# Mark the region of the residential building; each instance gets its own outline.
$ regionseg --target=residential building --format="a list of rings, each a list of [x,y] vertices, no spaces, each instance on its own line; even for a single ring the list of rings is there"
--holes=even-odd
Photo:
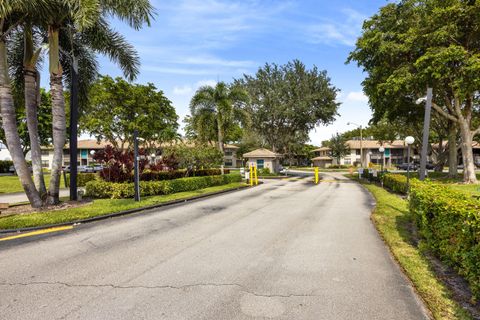
[[[356,166],[361,164],[363,159],[364,166],[366,166],[370,163],[381,164],[382,160],[382,153],[378,150],[382,145],[385,150],[383,154],[385,166],[394,166],[403,163],[407,161],[407,147],[403,140],[396,140],[392,142],[383,142],[372,140],[349,140],[346,142],[351,152],[338,161],[331,156],[331,148],[323,147],[313,150],[315,158],[312,158],[313,165],[325,168],[334,165],[351,165]],[[411,158],[414,160],[419,158],[418,152],[415,148],[411,148]]]
[[[98,150],[102,150],[111,143],[104,141],[98,141],[94,139],[88,139],[84,140],[79,140],[77,144],[78,151],[77,152],[77,165],[88,166],[94,164],[93,156]],[[237,159],[237,146],[226,144],[224,147],[225,154],[224,159],[224,164],[226,168],[241,166],[241,162]],[[49,146],[47,147],[42,147],[42,164],[44,168],[51,169],[53,158],[53,146]],[[62,166],[70,166],[70,152],[69,145],[66,144],[63,151],[63,159]],[[161,151],[156,154],[160,155]]]
[[[0,142],[0,161],[5,160],[12,160],[10,153],[6,147],[2,144]]]

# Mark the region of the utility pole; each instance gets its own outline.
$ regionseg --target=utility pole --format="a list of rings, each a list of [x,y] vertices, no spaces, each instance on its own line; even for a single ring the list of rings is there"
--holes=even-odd
[[[364,164],[363,159],[363,138],[362,125],[359,126],[360,130],[360,147],[361,163],[361,164],[362,169]]]
[[[70,133],[69,141],[70,151],[70,176],[69,180],[70,184],[70,200],[75,201],[77,200],[77,175],[78,171],[77,162],[78,152],[77,148],[78,138],[78,61],[72,53],[71,81],[70,104]]]
[[[429,138],[430,122],[431,114],[432,100],[432,96],[433,92],[432,88],[427,88],[427,94],[425,111],[424,122],[423,132],[422,149],[421,153],[420,174],[420,180],[423,181],[426,176],[426,166],[427,162],[428,144]]]
[[[136,201],[140,201],[139,179],[139,169],[138,156],[139,158],[138,151],[138,131],[136,128],[134,131],[134,192],[135,192],[134,196],[134,200]]]

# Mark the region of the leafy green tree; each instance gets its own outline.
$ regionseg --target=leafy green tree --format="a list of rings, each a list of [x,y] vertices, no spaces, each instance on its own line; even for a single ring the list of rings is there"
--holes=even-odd
[[[182,143],[164,148],[163,153],[163,157],[173,157],[179,161],[179,167],[191,171],[196,169],[217,167],[223,164],[223,153],[217,148],[207,144],[191,145]]]
[[[252,100],[251,106],[253,122],[252,127],[266,142],[275,152],[289,152],[291,143],[303,143],[308,141],[308,133],[317,125],[331,123],[337,114],[339,104],[335,101],[338,89],[331,85],[326,71],[321,71],[315,66],[310,70],[301,62],[296,59],[284,65],[268,64],[258,69],[254,76],[245,75],[242,79],[236,80],[237,84],[245,87]]]
[[[337,164],[340,164],[340,159],[344,157],[350,153],[350,149],[346,143],[347,140],[341,135],[338,133],[332,136],[332,137],[329,141],[328,146],[331,150],[332,157],[336,159],[337,160]]]
[[[79,121],[81,130],[94,136],[99,140],[106,140],[116,147],[122,149],[126,147],[133,148],[133,135],[135,128],[148,148],[153,148],[156,143],[169,142],[178,137],[177,131],[178,127],[178,117],[172,103],[164,95],[162,91],[157,91],[156,87],[150,83],[146,85],[132,84],[121,78],[114,79],[108,76],[102,76],[95,83],[91,89],[89,103],[82,114]]]
[[[241,126],[248,126],[250,120],[245,107],[249,100],[247,92],[240,87],[228,85],[223,82],[218,82],[215,87],[207,86],[203,86],[197,90],[190,103],[191,117],[188,118],[190,131],[194,132],[199,140],[203,142],[217,141],[219,150],[224,153],[224,143],[234,137],[238,137],[238,131]]]
[[[451,0],[447,1],[433,0],[404,0],[383,6],[379,12],[364,23],[362,35],[357,42],[356,49],[350,54],[349,61],[356,61],[369,74],[363,83],[375,116],[380,118],[385,114],[421,114],[421,107],[415,103],[418,98],[424,96],[427,87],[432,87],[434,91],[433,108],[440,116],[454,124],[460,132],[462,156],[464,164],[464,182],[469,183],[477,183],[472,148],[473,137],[480,132],[477,119],[479,109],[478,85],[480,81],[480,35],[478,31],[480,27],[480,3],[475,1]]]

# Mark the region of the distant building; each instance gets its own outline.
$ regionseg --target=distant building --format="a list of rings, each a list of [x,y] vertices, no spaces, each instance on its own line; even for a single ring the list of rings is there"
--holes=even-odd
[[[77,154],[77,164],[83,166],[88,166],[94,164],[93,154],[99,150],[103,150],[108,145],[112,145],[108,142],[104,141],[99,142],[95,139],[88,139],[84,140],[79,140],[77,144],[78,151]],[[229,168],[232,167],[234,168],[241,165],[241,163],[238,159],[236,154],[238,147],[233,145],[225,144],[224,149],[225,153],[224,158],[224,165]],[[51,169],[53,160],[53,146],[42,147],[41,155],[42,159],[42,166],[45,168]],[[63,150],[63,159],[62,166],[70,166],[70,151],[69,146],[67,143]]]
[[[6,147],[2,144],[0,142],[0,161],[11,160],[12,160],[10,153]]]
[[[402,163],[407,162],[407,147],[403,140],[396,140],[392,142],[383,142],[372,140],[349,140],[345,143],[350,147],[350,153],[342,158],[341,158],[339,164],[331,155],[331,148],[324,147],[313,150],[315,157],[311,159],[314,166],[326,168],[332,165],[352,165],[357,166],[362,162],[361,153],[361,149],[363,149],[363,162],[365,166],[370,163],[381,164],[382,159],[382,155],[378,149],[382,146],[385,148],[384,155],[385,166],[394,166]],[[414,159],[418,159],[419,157],[416,149],[412,148],[411,153],[411,157]]]
[[[278,173],[280,170],[280,161],[281,155],[280,155],[269,150],[264,148],[260,148],[244,154],[243,155],[244,158],[247,159],[247,167],[253,165],[257,167],[257,169],[262,169],[267,168],[273,173]]]

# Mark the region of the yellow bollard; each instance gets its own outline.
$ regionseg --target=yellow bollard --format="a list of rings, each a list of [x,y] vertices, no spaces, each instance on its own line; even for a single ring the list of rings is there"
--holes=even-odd
[[[257,186],[258,184],[258,177],[257,166],[254,166],[255,183]]]
[[[319,182],[319,168],[317,167],[315,167],[315,184],[318,184]]]
[[[249,164],[248,169],[249,167],[249,171],[248,172],[250,176],[250,187],[253,187],[253,168],[252,164]]]

